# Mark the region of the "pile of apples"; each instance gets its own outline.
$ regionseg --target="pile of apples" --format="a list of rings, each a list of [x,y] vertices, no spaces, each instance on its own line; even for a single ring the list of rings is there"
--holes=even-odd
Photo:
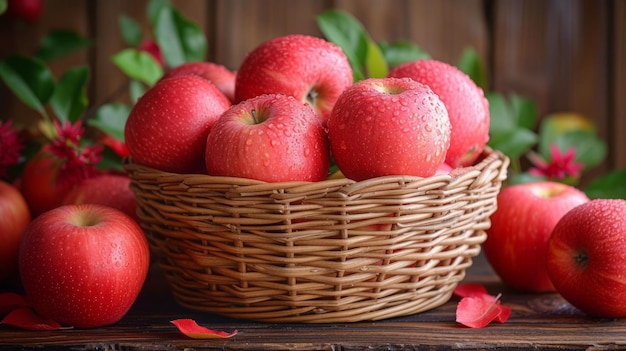
[[[255,179],[268,182],[303,181],[321,181],[327,179],[331,164],[335,163],[344,176],[357,181],[385,175],[411,175],[427,177],[459,167],[471,165],[481,154],[489,138],[489,107],[483,92],[470,78],[455,67],[437,60],[416,60],[394,68],[386,78],[370,78],[355,83],[351,66],[346,56],[338,46],[321,38],[304,35],[287,35],[264,42],[250,52],[235,73],[210,62],[184,64],[170,71],[139,99],[129,115],[125,128],[125,140],[134,162],[164,171],[184,174],[194,173]]]

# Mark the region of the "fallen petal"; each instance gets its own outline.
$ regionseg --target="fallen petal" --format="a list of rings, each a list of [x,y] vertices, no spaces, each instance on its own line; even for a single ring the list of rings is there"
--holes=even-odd
[[[229,333],[222,331],[215,331],[199,325],[192,319],[178,319],[170,322],[173,324],[184,334],[189,337],[196,339],[226,338],[230,338],[238,333],[237,329],[231,333]]]
[[[466,326],[473,328],[481,328],[487,325],[498,317],[502,312],[500,306],[496,297],[486,294],[462,298],[457,306],[456,317],[456,321]]]
[[[53,320],[44,317],[34,312],[31,308],[23,307],[12,310],[0,323],[1,324],[5,324],[27,330],[39,331],[46,330],[54,330],[65,329],[58,323]]]

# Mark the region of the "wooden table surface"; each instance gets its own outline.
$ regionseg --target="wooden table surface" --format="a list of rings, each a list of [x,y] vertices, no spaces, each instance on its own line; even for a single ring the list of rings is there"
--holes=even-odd
[[[188,310],[177,305],[169,294],[157,271],[151,273],[142,293],[133,307],[123,319],[113,326],[87,330],[73,329],[41,332],[25,331],[2,325],[0,329],[0,350],[196,350],[452,350],[484,350],[488,349],[509,350],[529,349],[560,350],[605,350],[626,349],[626,319],[607,319],[589,318],[575,309],[556,294],[522,294],[510,290],[500,282],[481,255],[467,273],[466,281],[483,283],[491,294],[502,294],[501,301],[512,308],[511,318],[505,323],[493,323],[482,329],[467,328],[455,322],[455,314],[458,298],[454,297],[441,307],[415,315],[373,322],[318,324],[273,324],[239,320]],[[230,332],[238,329],[238,334],[228,339],[194,340],[180,333],[169,321],[180,318],[191,318],[208,328]]]

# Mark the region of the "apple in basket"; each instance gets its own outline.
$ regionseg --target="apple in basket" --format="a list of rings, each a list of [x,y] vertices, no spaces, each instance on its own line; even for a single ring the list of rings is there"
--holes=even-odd
[[[199,61],[197,62],[188,62],[173,68],[164,74],[161,80],[177,76],[186,75],[195,75],[207,79],[217,87],[230,101],[234,100],[236,74],[224,66],[216,63]]]
[[[332,154],[339,168],[346,177],[357,181],[385,175],[410,175],[428,177],[435,174],[444,161],[450,142],[451,126],[445,106],[436,94],[427,86],[407,78],[370,78],[356,83],[344,91],[337,101],[328,122],[328,133]]]
[[[549,275],[558,293],[573,305],[588,314],[603,317],[626,317],[626,201],[619,199],[596,199],[580,205],[567,212],[556,225],[548,242],[547,255],[547,266]]]
[[[474,83],[471,78],[457,68],[442,61],[421,59],[405,63],[394,68],[389,72],[388,77],[408,77],[418,82],[428,85],[440,98],[446,106],[452,128],[450,140],[450,146],[446,156],[446,163],[453,168],[468,166],[474,163],[481,154],[489,138],[489,130],[490,118],[488,102],[484,95],[483,90]]]
[[[347,58],[341,49],[336,45],[323,39],[311,36],[295,34],[274,38],[259,45],[248,54],[238,69],[235,88],[235,103],[263,94],[284,94],[292,96],[298,100],[311,105],[325,127],[328,118],[335,102],[341,93],[353,83],[353,73]]]
[[[327,178],[330,162],[330,156],[327,136],[321,122],[310,106],[301,102],[293,97],[282,94],[267,94],[248,99],[233,106],[225,112],[213,127],[206,141],[206,158],[207,174],[215,176],[230,176],[261,180],[268,182],[295,181],[320,181]]]
[[[19,253],[19,270],[26,296],[38,313],[63,325],[81,328],[89,328],[113,324],[122,318],[137,298],[147,276],[150,258],[148,243],[139,225],[123,212],[107,206],[91,204],[61,206],[44,213],[31,222],[23,235]]]
[[[164,171],[180,173],[206,173],[204,159],[206,139],[210,130],[222,113],[230,107],[231,103],[213,84],[206,79],[193,75],[184,75],[161,80],[147,91],[137,102],[130,112],[125,127],[125,140],[130,154],[135,162]]]
[[[483,245],[484,255],[505,284],[517,290],[533,292],[541,292],[554,291],[554,286],[549,278],[546,266],[546,256],[548,241],[553,229],[562,216],[574,207],[589,201],[588,197],[581,191],[574,187],[562,183],[545,181],[513,185],[503,188],[497,196],[497,209],[491,217],[491,226],[487,231],[487,238]]]

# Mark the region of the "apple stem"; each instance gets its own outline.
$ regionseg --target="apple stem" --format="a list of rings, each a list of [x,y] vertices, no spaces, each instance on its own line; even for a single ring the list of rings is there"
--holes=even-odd
[[[256,109],[252,109],[251,112],[252,117],[254,122],[254,124],[258,124],[259,123],[258,120],[257,116]]]

